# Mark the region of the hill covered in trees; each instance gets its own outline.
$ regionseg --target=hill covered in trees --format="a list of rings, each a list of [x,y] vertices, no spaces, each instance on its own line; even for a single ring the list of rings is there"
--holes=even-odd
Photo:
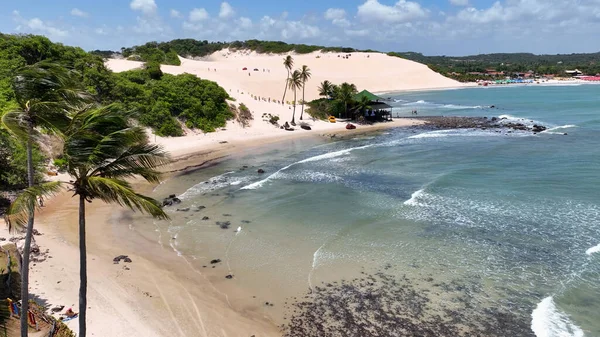
[[[600,53],[543,55],[537,55],[529,53],[497,53],[455,57],[451,56],[426,56],[420,53],[410,52],[387,52],[389,56],[399,57],[428,65],[433,70],[446,76],[462,81],[473,81],[477,79],[490,78],[490,73],[502,73],[502,77],[530,71],[539,74],[564,75],[565,71],[577,68],[585,74],[595,75],[600,72]],[[140,46],[136,46],[121,49],[122,56],[136,60],[145,61],[155,61],[163,64],[180,65],[179,59],[175,55],[180,55],[184,57],[203,57],[226,48],[237,50],[249,50],[261,53],[285,53],[292,52],[303,54],[321,50],[325,52],[341,52],[345,53],[360,52],[374,52],[370,50],[363,50],[341,47],[330,47],[300,44],[290,44],[279,41],[264,41],[254,40],[227,42],[213,42],[190,39],[177,39],[166,42],[150,42]],[[105,55],[110,52],[96,52]]]
[[[524,73],[529,71],[541,75],[554,75],[565,76],[565,70],[579,69],[583,74],[594,75],[600,72],[600,53],[557,54],[553,55],[537,55],[529,53],[506,53],[484,54],[458,57],[446,56],[428,56],[418,53],[409,52],[397,53],[393,52],[387,55],[404,58],[428,65],[433,70],[446,76],[463,81],[471,81],[482,78],[489,78],[490,73],[505,73],[500,76],[510,76],[516,73]]]
[[[116,104],[124,111],[133,111],[140,124],[152,127],[159,136],[178,136],[183,134],[182,125],[210,132],[221,126],[225,126],[227,120],[233,117],[228,105],[229,94],[215,82],[201,79],[193,75],[186,74],[176,76],[162,73],[158,61],[147,62],[145,68],[116,74],[105,67],[103,58],[113,53],[108,51],[89,53],[80,48],[65,46],[41,36],[0,34],[0,115],[17,108],[15,93],[13,89],[14,75],[19,68],[42,61],[48,61],[72,70],[77,79],[92,96],[96,102],[104,104]],[[0,190],[24,187],[27,183],[27,176],[23,170],[26,154],[24,146],[15,140],[0,125]],[[44,154],[37,145],[34,149],[34,160],[39,170],[43,170]],[[156,55],[160,53],[150,51],[148,55]]]
[[[301,54],[305,54],[320,50],[328,52],[355,52],[358,50],[351,48],[318,46],[314,45],[296,44],[290,44],[279,41],[264,41],[254,40],[227,42],[209,42],[206,40],[202,41],[191,39],[178,39],[166,42],[149,42],[140,46],[135,46],[128,48],[122,48],[121,52],[124,57],[134,60],[145,61],[154,61],[170,65],[179,65],[180,63],[176,56],[177,54],[186,57],[202,57],[207,56],[217,51],[227,48],[238,50],[248,50],[255,51],[259,53],[284,53],[293,52]],[[97,51],[97,53],[106,55],[107,51]]]

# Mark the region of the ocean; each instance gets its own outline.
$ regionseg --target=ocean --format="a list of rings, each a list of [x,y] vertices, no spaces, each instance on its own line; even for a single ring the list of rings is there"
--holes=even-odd
[[[533,85],[385,94],[392,102],[394,116],[409,116],[413,109],[421,116],[485,116],[549,127],[542,133],[502,130],[433,130],[421,127],[392,129],[348,139],[314,139],[294,140],[233,156],[214,166],[174,177],[157,187],[152,195],[158,199],[175,192],[184,202],[168,209],[173,221],[149,223],[144,229],[162,245],[171,248],[194,269],[207,275],[237,310],[257,310],[281,326],[285,336],[557,336],[600,336],[600,149],[600,85],[554,86]]]

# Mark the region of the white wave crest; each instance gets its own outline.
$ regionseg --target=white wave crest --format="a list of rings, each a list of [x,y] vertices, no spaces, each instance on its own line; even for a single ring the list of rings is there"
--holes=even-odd
[[[451,130],[439,130],[427,132],[411,136],[406,139],[421,139],[432,138],[455,137],[481,137],[496,136],[500,136],[503,134],[488,131],[472,129],[455,129]]]
[[[444,108],[451,109],[482,109],[483,107],[479,105],[475,106],[467,106],[451,104],[446,104],[441,106]]]
[[[207,191],[210,191],[225,187],[231,184],[228,179],[228,175],[234,173],[234,171],[230,171],[217,176],[211,178],[205,181],[199,183],[191,187],[179,196],[177,198],[184,200],[195,196],[203,193]]]
[[[583,337],[584,335],[583,331],[573,323],[569,319],[565,314],[560,312],[556,306],[552,297],[550,296],[542,300],[532,312],[532,319],[531,328],[537,337]]]
[[[295,162],[280,169],[266,178],[243,187],[240,189],[247,190],[252,190],[257,189],[263,186],[267,182],[273,179],[278,177],[282,172],[295,165],[305,163],[323,160],[326,159],[330,159],[341,156],[346,155],[355,150],[367,148],[372,146],[376,144],[373,144],[368,145],[346,149],[328,153],[323,154],[311,157]]]
[[[402,204],[406,205],[415,206],[419,206],[418,199],[422,197],[424,195],[425,191],[424,187],[423,189],[420,189],[411,194],[411,198],[407,200]]]
[[[586,250],[586,254],[588,255],[591,255],[595,253],[599,253],[600,251],[600,244],[597,244],[599,245],[590,248]]]
[[[548,129],[542,132],[543,133],[550,133],[553,131],[563,129],[572,128],[576,128],[579,126],[575,125],[567,124],[569,125],[565,125],[548,128]]]

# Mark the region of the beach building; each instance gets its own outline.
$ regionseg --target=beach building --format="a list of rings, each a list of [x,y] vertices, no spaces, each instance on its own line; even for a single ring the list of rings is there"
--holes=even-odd
[[[371,121],[392,120],[392,107],[384,102],[383,103],[384,99],[366,90],[363,90],[354,96],[355,101],[362,101],[366,97],[369,101],[369,108],[363,112],[365,119]]]
[[[565,73],[570,76],[578,76],[583,74],[582,72],[577,69],[573,70],[565,70]]]

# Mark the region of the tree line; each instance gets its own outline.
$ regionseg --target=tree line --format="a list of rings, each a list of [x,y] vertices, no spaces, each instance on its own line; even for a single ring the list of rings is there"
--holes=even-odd
[[[428,65],[433,70],[445,76],[465,82],[474,81],[478,79],[487,79],[494,78],[483,74],[490,70],[497,72],[505,72],[501,77],[509,76],[514,78],[515,74],[531,71],[539,75],[545,75],[566,76],[565,70],[579,69],[583,74],[592,75],[600,74],[600,53],[557,54],[553,55],[537,55],[529,53],[504,53],[486,54],[456,57],[450,56],[426,56],[422,54],[409,52],[399,53],[392,52],[387,55],[408,59]]]
[[[490,79],[488,75],[474,75],[468,73],[484,73],[489,69],[510,74],[527,72],[531,70],[538,74],[565,75],[565,70],[580,69],[584,74],[593,75],[600,73],[600,53],[578,53],[572,54],[538,55],[530,53],[499,53],[462,56],[426,56],[420,53],[412,52],[388,52],[387,55],[407,59],[428,65],[433,70],[446,76],[462,81],[473,81],[477,79]],[[123,56],[142,61],[155,61],[164,64],[180,65],[177,54],[186,57],[202,57],[227,48],[238,50],[249,50],[261,53],[287,53],[294,52],[300,54],[310,53],[316,51],[349,53],[354,52],[376,52],[372,50],[363,50],[346,47],[331,47],[301,44],[290,44],[279,41],[266,41],[254,40],[226,42],[210,42],[206,40],[182,39],[177,39],[172,41],[162,42],[150,42],[140,46],[136,46],[120,49]],[[107,57],[115,52],[97,51],[94,53]]]

